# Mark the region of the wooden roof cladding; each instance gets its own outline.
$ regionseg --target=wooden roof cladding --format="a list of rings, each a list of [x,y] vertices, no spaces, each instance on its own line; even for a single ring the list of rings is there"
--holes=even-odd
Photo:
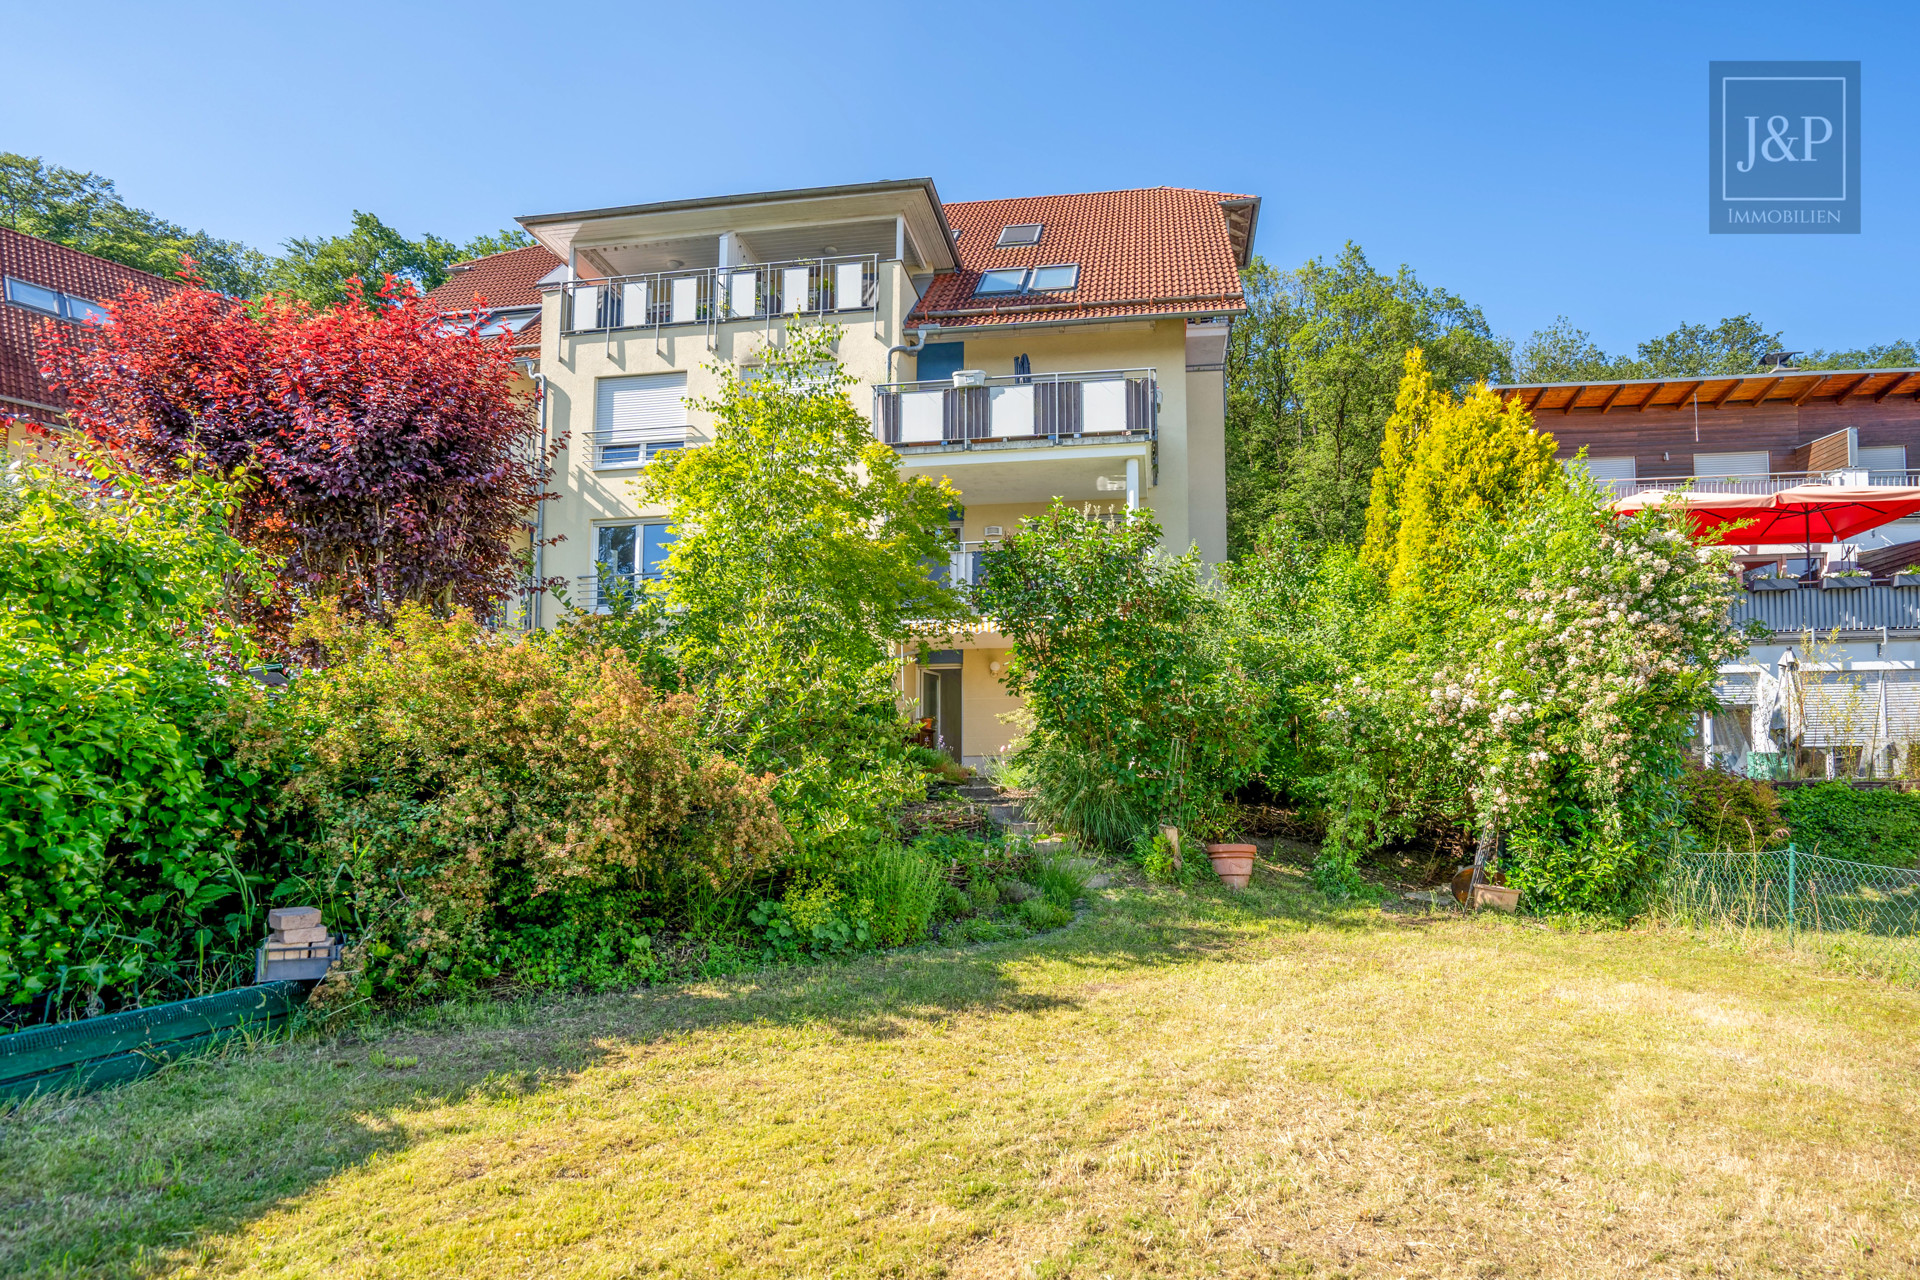
[[[1533,414],[1673,410],[1693,408],[1751,407],[1770,402],[1798,406],[1814,402],[1838,406],[1860,400],[1876,404],[1894,396],[1909,396],[1920,401],[1920,369],[1811,371],[1786,370],[1747,374],[1668,379],[1496,386],[1495,390],[1505,398],[1520,400]]]

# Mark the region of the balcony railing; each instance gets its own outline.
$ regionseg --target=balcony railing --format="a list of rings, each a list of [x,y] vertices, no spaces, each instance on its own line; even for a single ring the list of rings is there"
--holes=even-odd
[[[1920,470],[1893,470],[1844,469],[1827,471],[1775,473],[1728,477],[1655,477],[1610,481],[1616,493],[1622,496],[1642,492],[1670,491],[1686,486],[1697,494],[1767,494],[1802,485],[1889,486],[1920,485]]]
[[[593,451],[593,466],[597,469],[607,469],[642,466],[663,452],[685,448],[686,427],[671,428],[645,428],[591,432]]]
[[[1091,436],[1134,436],[1157,439],[1158,390],[1152,368],[987,377],[962,382],[963,374],[948,380],[877,385],[875,389],[874,428],[879,440],[899,446],[964,444],[979,441],[1059,440]]]
[[[652,585],[660,581],[660,574],[622,573],[608,571],[590,575],[577,575],[569,581],[571,602],[577,607],[587,607],[598,614],[612,612],[620,603],[636,604],[643,599]]]
[[[1734,604],[1733,621],[1738,625],[1757,619],[1775,633],[1873,632],[1885,628],[1891,631],[1920,631],[1920,589],[1875,585],[1844,589],[1825,589],[1813,584],[1790,589],[1744,592]]]
[[[565,330],[573,333],[813,316],[874,308],[878,289],[878,254],[863,254],[625,276],[562,284]]]

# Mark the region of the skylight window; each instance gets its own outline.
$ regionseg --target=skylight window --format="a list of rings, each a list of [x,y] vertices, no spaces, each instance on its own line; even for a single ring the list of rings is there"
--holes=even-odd
[[[1029,291],[1038,292],[1071,290],[1076,288],[1079,268],[1077,264],[1067,264],[1040,267],[1033,269],[1028,287]]]
[[[1027,273],[1024,269],[984,271],[975,290],[976,295],[1012,294],[1022,292]]]
[[[983,272],[975,290],[975,296],[1068,291],[1077,288],[1079,268],[1078,264],[1059,264],[1027,269],[1005,269]]]
[[[111,323],[111,316],[107,308],[99,304],[70,295],[64,295],[67,318],[80,323],[94,322],[103,325]]]
[[[4,283],[5,301],[51,316],[61,317],[81,323],[92,321],[102,325],[112,324],[112,317],[106,307],[98,303],[13,277],[7,276]]]
[[[1035,245],[1039,243],[1043,234],[1044,224],[1017,224],[1004,227],[996,243],[996,247],[1011,247]]]
[[[62,295],[56,290],[46,288],[12,277],[7,277],[5,281],[6,298],[9,302],[54,316],[62,315]]]

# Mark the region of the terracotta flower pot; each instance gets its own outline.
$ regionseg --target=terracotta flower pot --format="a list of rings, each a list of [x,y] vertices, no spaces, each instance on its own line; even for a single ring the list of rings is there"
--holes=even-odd
[[[1250,880],[1256,848],[1253,844],[1207,844],[1205,848],[1213,868],[1221,880],[1230,887],[1237,889],[1245,888]]]

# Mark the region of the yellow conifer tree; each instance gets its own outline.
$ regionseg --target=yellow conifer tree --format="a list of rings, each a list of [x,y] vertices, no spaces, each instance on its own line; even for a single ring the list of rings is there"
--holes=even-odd
[[[1415,446],[1445,398],[1433,385],[1432,373],[1419,347],[1407,351],[1394,410],[1386,422],[1380,462],[1373,473],[1361,559],[1384,576],[1392,570],[1401,515],[1402,493]]]
[[[1433,386],[1431,373],[1417,349],[1408,353],[1403,379],[1373,481],[1363,559],[1386,572],[1391,593],[1402,598],[1425,596],[1446,575],[1454,557],[1455,531],[1478,510],[1501,511],[1556,475],[1556,440],[1536,427],[1526,408],[1479,383],[1462,401]]]

